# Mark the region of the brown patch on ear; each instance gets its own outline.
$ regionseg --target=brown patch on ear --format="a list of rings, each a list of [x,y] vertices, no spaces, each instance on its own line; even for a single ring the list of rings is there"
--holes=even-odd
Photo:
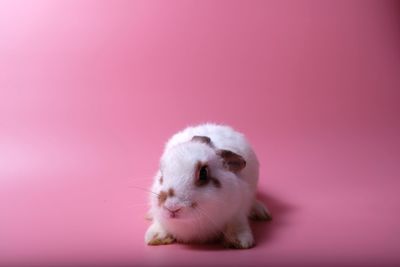
[[[163,182],[163,177],[162,175],[159,179],[159,182],[162,186]]]
[[[246,162],[243,158],[243,157],[231,151],[227,150],[219,150],[218,149],[217,154],[223,158],[223,161],[224,167],[233,172],[238,172],[244,168],[245,168],[246,164]]]
[[[211,139],[209,137],[205,136],[193,136],[191,140],[191,141],[195,141],[203,143],[210,145],[211,145]]]
[[[159,195],[158,196],[158,202],[159,206],[160,206],[165,202],[168,197],[168,193],[164,191],[160,191]]]

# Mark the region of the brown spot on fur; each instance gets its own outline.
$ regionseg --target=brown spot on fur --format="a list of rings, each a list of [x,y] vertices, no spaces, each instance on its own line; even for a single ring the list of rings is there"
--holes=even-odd
[[[191,205],[192,208],[196,208],[198,206],[197,202],[192,202]]]
[[[159,203],[158,201],[159,206],[160,206],[165,202],[168,197],[172,197],[176,195],[175,194],[174,189],[171,188],[167,191],[160,191],[159,196],[158,194],[158,199]]]
[[[159,182],[162,186],[163,182],[163,177],[162,175],[159,179]]]
[[[159,206],[160,206],[165,202],[168,197],[168,193],[164,191],[160,191],[159,195],[158,196],[158,202]]]
[[[168,195],[169,197],[173,197],[175,194],[174,190],[171,188],[168,190]]]

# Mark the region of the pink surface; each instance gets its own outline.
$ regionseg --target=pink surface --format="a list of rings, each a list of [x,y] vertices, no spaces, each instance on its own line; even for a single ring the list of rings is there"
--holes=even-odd
[[[400,178],[399,102],[400,92],[400,7],[398,2],[384,1],[50,1],[1,1],[0,6],[0,266],[46,265],[134,265],[140,263],[147,266],[220,265],[273,266],[301,265],[336,266],[353,265],[372,266],[400,265],[399,194]],[[226,123],[247,134],[261,161],[260,194],[270,207],[274,217],[271,223],[254,223],[257,246],[247,251],[223,250],[217,246],[197,246],[175,245],[148,248],[142,240],[149,222],[144,220],[148,193],[138,187],[149,187],[165,141],[175,132],[190,124],[196,124],[205,121]]]

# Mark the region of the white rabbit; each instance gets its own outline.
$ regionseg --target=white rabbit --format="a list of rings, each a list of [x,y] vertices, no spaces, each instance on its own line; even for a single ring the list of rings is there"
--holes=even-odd
[[[150,203],[151,207],[149,213],[153,220],[145,235],[145,242],[150,245],[168,244],[176,241],[188,243],[193,242],[206,242],[221,238],[226,246],[237,248],[250,248],[255,244],[248,218],[263,220],[271,219],[269,212],[264,205],[255,198],[259,169],[258,159],[244,135],[227,126],[212,124],[204,124],[194,127],[189,127],[174,135],[167,143],[160,161],[160,168],[155,177],[151,190]]]

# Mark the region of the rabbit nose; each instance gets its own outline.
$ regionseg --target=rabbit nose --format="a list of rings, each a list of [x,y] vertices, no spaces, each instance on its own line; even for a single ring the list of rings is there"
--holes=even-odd
[[[168,212],[169,217],[174,218],[177,216],[178,212],[182,210],[182,208],[183,207],[174,205],[172,206],[164,206],[164,207]]]
[[[182,209],[181,207],[168,208],[166,207],[167,210],[172,213],[176,213]]]
[[[182,207],[174,205],[167,205],[163,207],[165,207],[165,209],[166,209],[170,212],[176,213],[177,212],[181,210],[182,208]]]

